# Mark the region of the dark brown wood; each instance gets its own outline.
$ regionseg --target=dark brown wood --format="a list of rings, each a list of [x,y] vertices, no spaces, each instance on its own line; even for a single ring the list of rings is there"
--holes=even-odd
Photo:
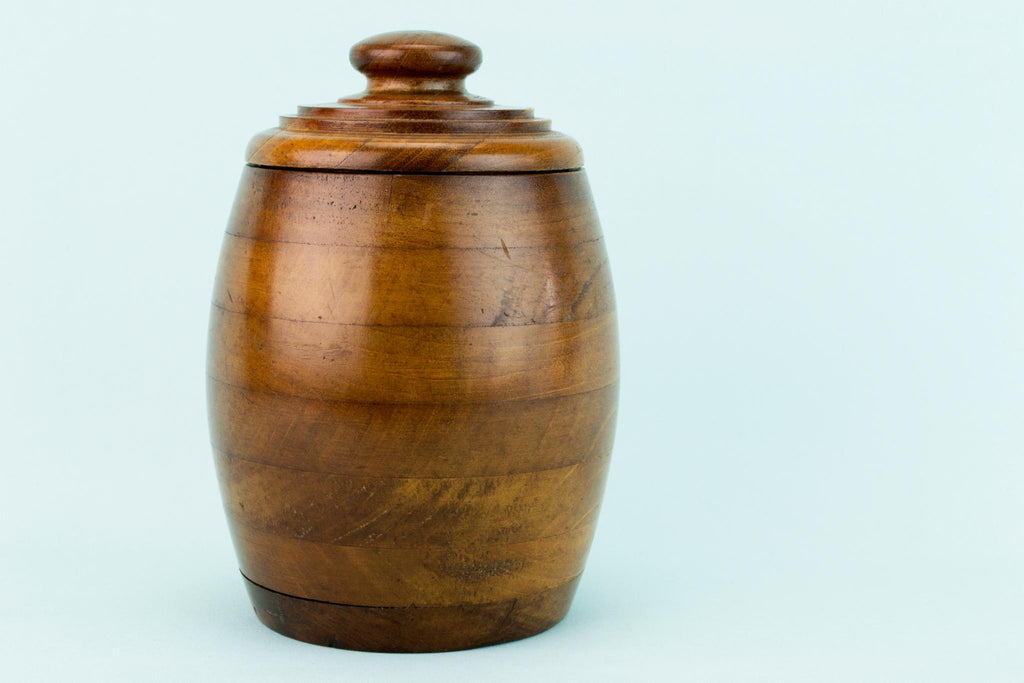
[[[557,624],[566,614],[578,583],[578,578],[560,586],[510,600],[453,607],[399,607],[387,608],[344,605],[301,599],[268,590],[246,579],[245,583],[258,618],[268,627],[286,636],[314,644],[357,650],[391,652],[429,652],[457,650],[512,641],[538,634]]]
[[[334,103],[300,107],[296,115],[281,117],[280,126],[253,137],[246,156],[250,164],[269,167],[369,171],[441,172],[540,172],[581,168],[583,155],[574,140],[550,129],[550,120],[535,118],[531,109],[496,105],[490,100],[466,93],[463,81],[481,63],[480,48],[454,36],[427,32],[398,32],[371,37],[354,46],[350,55],[353,65],[367,77],[367,90]]]
[[[465,92],[461,80],[479,64],[479,48],[448,36],[406,33],[376,37],[353,48],[353,61],[368,77],[368,92],[333,105],[300,109],[300,117],[286,120],[268,149],[281,153],[281,133],[302,131],[301,151],[280,168],[246,167],[226,233],[212,301],[208,371],[211,436],[224,504],[243,573],[260,620],[281,633],[310,642],[357,649],[419,651],[460,649],[525,637],[556,624],[568,608],[594,533],[613,440],[618,380],[615,306],[607,257],[584,173],[572,155],[548,156],[552,169],[536,166],[550,131],[539,132],[527,110],[504,109]],[[366,159],[354,151],[333,171],[334,153],[363,139],[360,149],[371,149],[381,138],[397,155]],[[517,173],[420,173],[459,167],[453,160],[480,155],[474,168]],[[501,129],[482,144],[469,142],[491,124]],[[514,153],[486,156],[509,135]]]
[[[417,100],[486,101],[466,94],[462,81],[478,68],[482,60],[482,51],[475,44],[455,36],[423,31],[417,32],[393,32],[367,38],[354,46],[350,52],[350,60],[353,66],[368,78],[367,91],[363,98],[380,100],[397,99],[403,102]]]

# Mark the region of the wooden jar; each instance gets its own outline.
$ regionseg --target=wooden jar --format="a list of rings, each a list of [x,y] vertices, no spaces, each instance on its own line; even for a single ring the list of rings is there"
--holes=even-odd
[[[465,92],[462,82],[482,61],[479,47],[449,35],[419,32],[378,35],[353,47],[350,61],[369,79],[366,92],[328,104],[303,108],[253,139],[226,234],[213,294],[208,357],[208,391],[212,443],[227,516],[250,598],[264,625],[298,640],[344,648],[386,651],[452,651],[527,637],[557,624],[569,607],[593,536],[612,445],[618,377],[615,309],[607,257],[577,145],[527,109],[503,107]]]

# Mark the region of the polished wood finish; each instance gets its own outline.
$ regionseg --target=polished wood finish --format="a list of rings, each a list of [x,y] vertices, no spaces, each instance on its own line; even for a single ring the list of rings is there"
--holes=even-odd
[[[491,104],[488,100],[469,95],[465,91],[463,80],[480,66],[483,53],[477,45],[455,36],[428,32],[392,32],[367,38],[354,46],[350,52],[350,61],[357,70],[367,77],[367,90],[360,100],[398,100],[404,103],[412,101],[434,101],[439,100]]]
[[[461,80],[479,64],[479,49],[464,41],[434,34],[396,34],[372,38],[353,49],[353,62],[369,77],[367,93],[306,114],[332,122],[317,133],[323,141],[362,136],[376,120],[417,172],[361,173],[318,166],[297,168],[246,167],[228,226],[212,300],[208,370],[210,423],[214,456],[232,536],[257,615],[269,627],[299,640],[355,649],[414,651],[460,649],[521,638],[548,628],[562,618],[570,603],[594,533],[613,440],[618,384],[615,306],[607,257],[584,173],[567,156],[546,173],[420,173],[439,159],[454,160],[471,123],[523,121],[524,114],[465,93]],[[526,124],[509,133],[536,153],[538,133]],[[444,153],[422,155],[425,139]]]
[[[594,391],[559,397],[507,402],[463,403],[372,403],[315,399],[270,393],[229,385],[210,377],[208,383],[214,448],[224,454],[293,469],[354,476],[389,477],[483,477],[557,469],[608,457],[612,447],[617,394],[616,383]],[[365,453],[388,453],[387,458],[368,458]],[[275,415],[275,421],[265,421],[265,415]],[[279,429],[279,423],[288,425],[288,430]]]
[[[367,171],[492,173],[499,172],[541,172],[581,168],[582,151],[572,138],[551,130],[549,120],[534,118],[532,109],[502,106],[466,92],[463,80],[479,66],[483,54],[475,44],[452,36],[427,32],[397,32],[366,39],[352,48],[350,60],[367,78],[366,91],[331,103],[300,107],[296,115],[280,117],[280,126],[254,136],[247,152],[247,163],[269,167]]]
[[[578,174],[561,172],[511,175],[500,178],[500,192],[495,192],[495,177],[487,175],[380,174],[311,172],[284,174],[250,166],[244,171],[228,229],[230,235],[265,242],[290,242],[325,246],[386,248],[478,250],[492,256],[503,256],[506,248],[575,247],[603,239],[589,189]],[[444,207],[431,203],[438,193],[438,182],[445,183]],[[220,301],[224,293],[219,290],[214,293]]]
[[[357,650],[392,652],[431,652],[463,649],[513,641],[534,635],[550,628],[565,616],[577,587],[578,578],[560,586],[510,600],[449,607],[368,607],[328,603],[297,598],[272,591],[246,580],[246,586],[258,617],[268,627],[286,636],[314,644]]]

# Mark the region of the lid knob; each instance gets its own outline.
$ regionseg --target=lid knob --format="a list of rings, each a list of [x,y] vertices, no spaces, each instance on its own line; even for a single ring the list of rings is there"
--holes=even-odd
[[[367,95],[395,96],[399,94],[464,93],[464,79],[478,68],[482,60],[482,51],[477,45],[458,37],[447,34],[425,31],[403,31],[380,34],[363,40],[353,46],[350,52],[350,61],[355,68],[367,77]]]

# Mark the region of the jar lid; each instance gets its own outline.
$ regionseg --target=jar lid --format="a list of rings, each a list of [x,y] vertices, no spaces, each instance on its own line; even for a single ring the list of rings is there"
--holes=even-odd
[[[283,168],[356,171],[464,173],[539,172],[577,169],[582,166],[582,153],[576,142],[567,136],[550,130],[550,120],[534,118],[532,109],[501,106],[465,91],[464,79],[481,65],[482,51],[474,43],[442,33],[420,31],[387,33],[365,39],[350,49],[351,64],[368,78],[365,92],[332,103],[299,107],[296,115],[281,117],[279,127],[255,135],[246,153],[249,165]]]

